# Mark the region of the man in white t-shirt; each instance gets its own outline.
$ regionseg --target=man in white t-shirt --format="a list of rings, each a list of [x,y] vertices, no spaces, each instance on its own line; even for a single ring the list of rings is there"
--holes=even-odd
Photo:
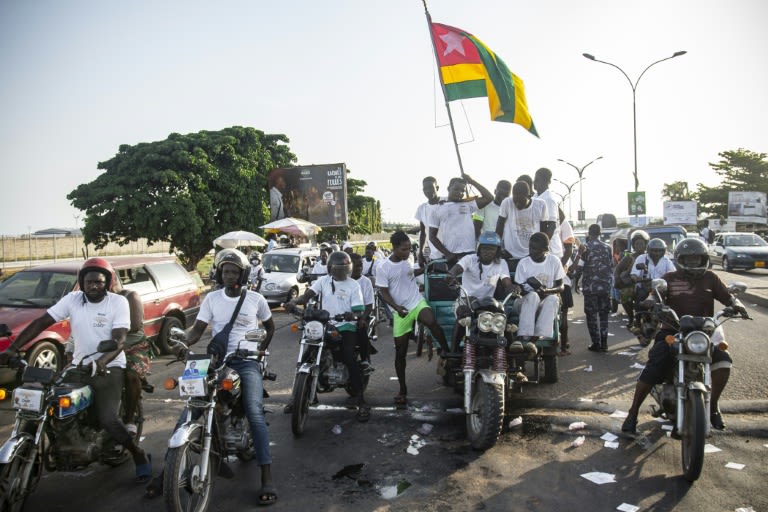
[[[476,238],[479,238],[480,234],[490,231],[494,232],[496,228],[498,218],[501,204],[503,200],[509,197],[511,193],[512,185],[508,180],[500,180],[497,185],[494,191],[494,198],[491,202],[474,214],[473,219],[475,228]]]
[[[562,291],[565,274],[561,261],[554,256],[548,253],[549,241],[545,233],[538,232],[531,235],[529,247],[529,256],[520,260],[515,275],[515,282],[521,285],[523,289],[523,296],[515,301],[515,308],[519,315],[518,336],[533,342],[542,337],[551,337],[553,333],[554,320],[560,309],[559,293]]]
[[[368,335],[368,324],[371,320],[375,303],[375,292],[374,287],[371,281],[368,277],[363,275],[363,259],[361,255],[355,253],[350,255],[352,262],[352,269],[351,278],[359,283],[363,299],[363,303],[365,308],[362,314],[365,324],[357,332],[358,345],[362,361],[363,372],[372,372],[373,370],[370,366],[370,354],[374,354],[378,351],[372,346],[371,341],[378,339],[377,332],[378,325],[374,322],[370,341]]]
[[[411,240],[405,232],[399,230],[394,232],[390,238],[393,253],[377,267],[377,286],[382,300],[397,313],[393,317],[393,334],[395,346],[395,369],[399,384],[399,392],[395,399],[395,405],[402,406],[407,405],[407,388],[405,378],[406,358],[410,333],[417,320],[430,331],[439,344],[443,355],[447,354],[449,350],[444,332],[437,322],[433,312],[419,291],[416,276],[424,272],[424,266],[415,270],[409,262],[411,251]]]
[[[430,217],[429,232],[429,238],[433,246],[440,252],[447,261],[449,266],[453,266],[461,257],[467,254],[474,253],[476,247],[474,224],[472,216],[475,212],[484,207],[493,200],[493,195],[484,187],[465,173],[462,178],[453,178],[450,182],[448,188],[448,198],[446,202],[439,204]],[[466,185],[473,185],[481,194],[480,198],[464,200]]]
[[[502,202],[495,232],[503,239],[503,247],[510,259],[509,264],[510,272],[514,272],[518,261],[523,258],[528,256],[529,250],[529,241],[532,235],[541,230],[541,224],[548,216],[546,205],[542,200],[535,200],[530,197],[531,192],[527,182],[519,181],[512,186],[512,197],[506,199]]]
[[[501,252],[501,240],[494,232],[488,231],[481,234],[478,244],[476,253],[464,256],[454,267],[450,269],[446,277],[448,284],[456,283],[458,274],[462,274],[462,286],[471,297],[482,298],[493,297],[497,288],[497,284],[501,283],[506,293],[511,293],[514,289],[518,289],[511,280],[507,264],[500,258]]]
[[[355,349],[358,342],[357,331],[365,328],[364,303],[361,288],[357,281],[351,278],[352,264],[350,256],[342,251],[334,251],[328,258],[328,274],[319,278],[298,298],[285,304],[285,310],[291,312],[298,305],[304,305],[315,296],[319,297],[320,307],[331,315],[330,323],[336,327],[342,338],[341,351],[341,360],[346,365],[350,375],[351,395],[357,397],[357,419],[364,423],[370,419],[370,406],[365,402],[361,369],[356,358]],[[339,321],[332,319],[337,315],[343,315],[343,320]]]
[[[534,188],[536,192],[534,197],[543,200],[547,206],[547,216],[542,227],[542,231],[546,233],[550,239],[550,253],[559,258],[563,257],[563,249],[559,232],[559,228],[560,222],[558,217],[559,207],[555,198],[549,188],[552,178],[552,174],[550,170],[546,168],[539,168],[534,175]]]
[[[418,262],[420,266],[424,266],[429,259],[438,259],[442,257],[442,254],[434,248],[429,240],[428,233],[431,215],[441,200],[438,194],[439,187],[434,177],[428,176],[423,179],[422,184],[422,189],[427,201],[419,205],[414,216],[419,223],[420,227],[419,236]]]

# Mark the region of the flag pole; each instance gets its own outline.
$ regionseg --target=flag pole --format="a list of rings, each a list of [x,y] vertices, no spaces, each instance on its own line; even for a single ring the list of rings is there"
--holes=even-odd
[[[435,44],[431,17],[427,7],[426,0],[422,0],[424,7],[431,41],[434,55],[436,60],[441,88],[442,90],[449,121],[459,166],[462,178],[465,175],[456,135],[455,129],[449,104],[447,97],[445,86],[440,68],[440,63],[437,52],[437,48]]]

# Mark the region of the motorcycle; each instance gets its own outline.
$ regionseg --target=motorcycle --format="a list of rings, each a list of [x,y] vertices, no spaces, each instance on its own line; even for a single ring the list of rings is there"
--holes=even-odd
[[[69,365],[58,373],[54,370],[29,366],[22,358],[10,361],[9,367],[23,368],[21,385],[13,391],[12,403],[16,413],[14,426],[10,437],[0,448],[0,512],[17,512],[23,509],[27,497],[35,490],[43,471],[79,471],[96,461],[114,468],[129,459],[127,449],[118,444],[100,427],[93,406],[93,388],[83,382],[94,372],[90,364]],[[97,351],[82,360],[101,353],[114,351],[117,347],[115,340],[107,340],[99,343]],[[134,422],[137,427],[136,440],[141,438],[143,419],[141,400],[139,401]],[[120,417],[125,417],[121,409]]]
[[[185,370],[179,379],[168,379],[164,384],[165,389],[172,390],[178,387],[181,396],[187,398],[182,420],[169,439],[165,465],[163,488],[166,510],[203,512],[209,507],[213,490],[214,478],[220,465],[232,454],[242,461],[249,461],[255,456],[250,426],[245,414],[239,374],[227,365],[235,359],[256,358],[260,363],[263,379],[275,381],[276,375],[267,369],[268,350],[251,351],[239,349],[228,354],[219,362],[214,361],[211,355],[186,352]],[[245,333],[246,341],[261,343],[266,337],[266,330],[259,328]],[[174,328],[170,330],[170,338],[175,344],[179,343],[186,349],[184,329]]]
[[[653,406],[653,415],[672,421],[681,441],[681,452],[683,477],[691,483],[699,478],[703,465],[705,440],[710,434],[709,412],[711,389],[710,366],[714,350],[727,349],[727,342],[716,343],[719,334],[718,327],[738,315],[732,307],[727,307],[710,317],[684,315],[681,319],[669,306],[659,303],[653,306],[662,322],[675,328],[678,333],[667,337],[666,342],[671,345],[676,361],[672,371],[664,383],[653,387],[651,395],[659,407]],[[665,292],[666,282],[662,279],[654,279],[651,286],[659,296]],[[747,287],[737,282],[728,288],[732,294],[742,293]],[[751,319],[746,313],[740,318]]]
[[[470,296],[463,287],[457,286],[461,293],[456,306],[456,321],[463,346],[462,362],[464,407],[466,418],[467,435],[473,449],[484,450],[493,446],[501,433],[505,411],[505,399],[514,375],[510,375],[507,357],[508,340],[512,340],[517,327],[507,322],[506,303],[518,295],[510,292],[502,303],[490,297],[479,299]]]
[[[298,437],[304,434],[310,405],[317,402],[317,393],[330,393],[337,388],[343,388],[352,396],[351,380],[349,370],[341,360],[340,354],[342,339],[341,335],[330,320],[343,321],[343,315],[331,316],[329,312],[319,308],[315,300],[310,300],[302,312],[298,307],[293,313],[296,318],[300,320],[299,324],[294,324],[295,330],[302,332],[300,340],[295,377],[292,391],[291,426],[294,436]],[[363,392],[367,388],[373,368],[361,357],[357,347],[355,359],[361,370]]]

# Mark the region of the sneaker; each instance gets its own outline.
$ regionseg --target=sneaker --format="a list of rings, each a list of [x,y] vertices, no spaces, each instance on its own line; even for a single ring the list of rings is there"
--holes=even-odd
[[[711,414],[710,419],[712,427],[718,430],[724,430],[726,426],[723,420],[721,413],[717,411]]]
[[[592,343],[588,348],[589,351],[597,352],[601,350],[600,345],[597,343]]]
[[[637,427],[637,416],[629,415],[624,421],[622,425],[622,432],[632,433],[636,433]]]

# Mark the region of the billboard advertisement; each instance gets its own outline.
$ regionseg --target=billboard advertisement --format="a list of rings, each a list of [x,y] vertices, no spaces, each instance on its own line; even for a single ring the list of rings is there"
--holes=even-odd
[[[697,203],[694,201],[665,201],[663,204],[663,219],[665,225],[697,225]]]
[[[348,222],[346,178],[346,167],[344,163],[313,165],[274,169],[269,173],[268,182],[270,197],[270,221],[291,217],[303,219],[322,227],[346,227]]]
[[[646,207],[645,192],[628,192],[628,215],[646,215]]]
[[[731,191],[728,196],[728,221],[752,223],[766,224],[766,193],[762,192],[742,191]]]

